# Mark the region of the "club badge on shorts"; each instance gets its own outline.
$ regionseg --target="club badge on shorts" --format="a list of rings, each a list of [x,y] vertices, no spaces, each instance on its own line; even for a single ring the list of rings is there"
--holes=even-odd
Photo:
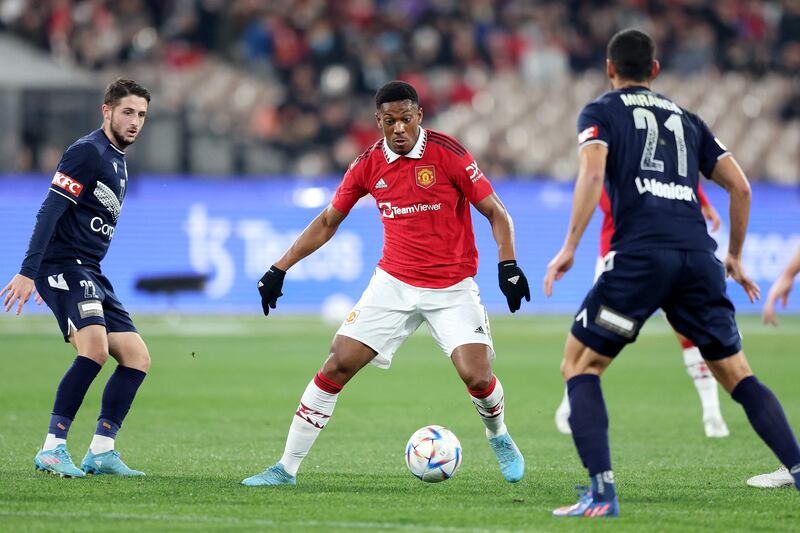
[[[435,165],[425,165],[415,167],[416,183],[421,187],[427,189],[434,185],[436,183],[435,170]]]
[[[348,315],[345,321],[344,322],[345,325],[349,325],[354,323],[361,311],[357,310],[352,310]]]

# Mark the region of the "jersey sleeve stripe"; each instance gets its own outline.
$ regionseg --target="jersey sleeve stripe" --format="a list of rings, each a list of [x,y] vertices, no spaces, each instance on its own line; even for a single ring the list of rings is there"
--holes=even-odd
[[[599,139],[592,139],[594,140],[589,140],[579,145],[579,150],[584,147],[591,144],[601,144],[607,147],[608,147],[608,143],[606,141]]]
[[[732,156],[732,153],[727,151],[721,154],[717,157],[717,161],[718,161],[726,157]]]
[[[440,146],[456,154],[457,156],[462,157],[465,155],[465,152],[458,150],[452,146],[439,141],[439,140],[431,138],[430,141],[431,142]]]
[[[441,136],[435,135],[431,135],[429,138],[431,142],[438,144],[441,146],[449,149],[455,153],[460,156],[464,156],[466,154],[466,150],[462,148],[455,142]]]
[[[51,187],[49,190],[50,191],[60,195],[72,202],[73,204],[77,205],[77,201],[64,194],[59,191],[56,190]]]
[[[367,158],[377,148],[382,145],[383,140],[382,139],[377,142],[368,148],[353,161],[352,166]]]
[[[463,152],[467,152],[467,149],[458,141],[454,138],[437,131],[429,131],[429,135],[430,134],[441,139],[442,140],[450,143]]]

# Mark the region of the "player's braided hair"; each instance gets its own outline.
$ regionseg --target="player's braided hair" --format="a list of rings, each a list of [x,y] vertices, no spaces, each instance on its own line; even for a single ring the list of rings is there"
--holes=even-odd
[[[383,103],[409,100],[414,104],[419,105],[419,99],[415,88],[409,83],[398,80],[394,80],[387,83],[378,90],[375,97],[376,107],[380,108]]]
[[[130,95],[138,96],[144,98],[149,104],[151,99],[150,92],[144,87],[133,80],[120,78],[110,84],[106,90],[103,103],[113,107],[124,97]]]
[[[614,65],[620,78],[633,81],[645,81],[650,77],[653,61],[655,57],[655,44],[651,37],[642,31],[631,29],[627,29],[619,32],[612,37],[607,48],[607,56]]]

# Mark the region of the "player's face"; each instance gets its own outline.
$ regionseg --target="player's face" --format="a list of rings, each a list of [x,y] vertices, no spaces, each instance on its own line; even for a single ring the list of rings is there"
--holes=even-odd
[[[420,107],[409,100],[383,103],[376,113],[377,125],[382,129],[389,148],[398,155],[405,155],[413,148],[419,136],[419,127],[422,121],[423,113]]]
[[[133,95],[129,95],[122,98],[113,106],[103,105],[104,129],[111,139],[119,148],[124,149],[135,141],[144,124],[148,107],[148,103],[144,98]]]

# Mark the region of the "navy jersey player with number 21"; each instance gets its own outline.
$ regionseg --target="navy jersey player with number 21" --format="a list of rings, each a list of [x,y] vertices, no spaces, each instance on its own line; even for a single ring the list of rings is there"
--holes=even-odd
[[[36,219],[35,227],[20,270],[2,291],[6,313],[15,306],[18,315],[35,290],[54,314],[65,340],[74,346],[77,356],[58,386],[45,443],[34,459],[35,469],[66,477],[83,477],[86,473],[140,476],[145,474],[127,467],[115,449],[115,437],[150,366],[149,352],[127,312],[115,295],[110,282],[101,272],[100,263],[108,250],[124,201],[128,178],[124,150],[134,142],[142,129],[150,100],[149,91],[134,81],[121,79],[108,86],[101,109],[103,117],[102,127],[76,141],[64,153]],[[75,466],[66,448],[67,433],[89,387],[110,355],[119,363],[104,389],[96,431],[79,469]]]
[[[734,159],[699,117],[649,89],[659,70],[652,38],[637,30],[625,30],[612,37],[607,50],[607,73],[614,89],[585,106],[578,119],[580,169],[575,188],[572,213],[564,245],[549,264],[544,281],[545,294],[550,297],[554,283],[572,267],[576,248],[606,185],[616,228],[610,248],[616,252],[579,308],[566,343],[562,367],[571,407],[570,424],[577,451],[590,476],[591,487],[583,491],[577,504],[554,510],[555,516],[614,517],[619,513],[608,439],[608,419],[599,378],[626,344],[634,342],[643,323],[660,307],[675,330],[696,344],[718,382],[741,404],[754,430],[792,473],[800,490],[800,449],[776,396],[754,376],[743,353],[733,306],[726,292],[726,274],[742,286],[752,302],[759,296],[759,288],[744,272],[741,259],[749,212],[751,191],[746,177]],[[728,253],[723,265],[715,256],[716,245],[708,234],[697,194],[700,173],[722,186],[730,195],[730,233]]]

